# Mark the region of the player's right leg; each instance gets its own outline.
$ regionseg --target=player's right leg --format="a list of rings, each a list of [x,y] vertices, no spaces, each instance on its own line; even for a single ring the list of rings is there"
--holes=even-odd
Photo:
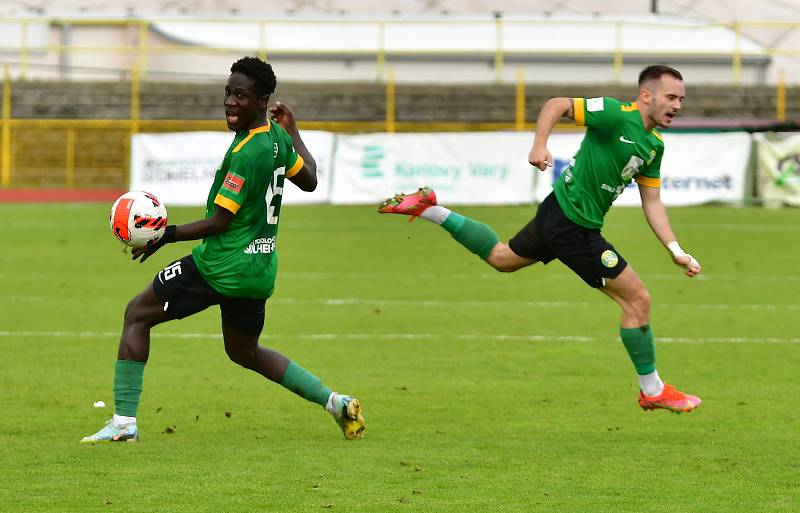
[[[427,187],[421,187],[415,193],[407,194],[400,193],[381,202],[378,208],[379,213],[391,213],[411,216],[411,220],[417,217],[421,217],[441,226],[458,242],[472,253],[478,256],[491,266],[502,272],[511,272],[535,263],[537,259],[523,257],[514,252],[509,246],[501,242],[496,234],[488,225],[457,213],[438,204],[435,192]]]
[[[134,442],[138,440],[138,430],[136,422],[136,414],[141,394],[144,368],[149,355],[150,341],[150,327],[167,320],[163,303],[158,300],[151,283],[144,291],[132,299],[126,307],[122,333],[119,344],[118,359],[115,365],[114,386],[115,414],[99,431],[82,439],[81,443],[95,443],[121,441]]]
[[[91,443],[121,441],[137,441],[139,435],[136,423],[136,416],[142,389],[144,367],[149,356],[150,342],[150,329],[157,324],[196,313],[219,301],[219,294],[211,288],[199,274],[190,255],[180,260],[172,263],[159,272],[150,285],[128,303],[125,313],[122,334],[120,339],[113,386],[114,393],[115,411],[113,418],[98,432],[82,439],[81,443]]]
[[[545,240],[547,247],[588,285],[603,292],[620,305],[622,312],[620,336],[638,375],[641,392],[640,404],[644,409],[663,408],[678,411],[689,411],[701,403],[699,398],[683,394],[662,382],[656,370],[653,335],[649,325],[650,297],[644,285],[632,268],[610,243],[603,238],[599,230],[592,230],[576,224],[567,218],[553,194],[541,204],[533,229],[521,231],[512,241],[515,248],[540,239]]]
[[[641,280],[630,265],[626,265],[617,277],[605,279],[600,290],[620,305],[622,310],[620,334],[624,345],[635,368],[639,379],[640,391],[638,400],[641,407],[646,410],[664,409],[676,412],[690,412],[702,403],[699,397],[683,393],[670,384],[663,383],[656,369],[654,337],[649,322],[650,296]]]

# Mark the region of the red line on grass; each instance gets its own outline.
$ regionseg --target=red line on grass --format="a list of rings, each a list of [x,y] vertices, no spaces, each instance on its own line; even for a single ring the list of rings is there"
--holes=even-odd
[[[0,202],[13,202],[40,203],[63,202],[112,202],[127,191],[116,189],[0,189]]]

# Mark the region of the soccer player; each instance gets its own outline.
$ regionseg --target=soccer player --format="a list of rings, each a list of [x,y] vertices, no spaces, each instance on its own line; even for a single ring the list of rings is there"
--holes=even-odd
[[[277,84],[271,66],[258,58],[245,57],[233,63],[224,94],[224,109],[228,128],[236,133],[216,174],[208,196],[204,219],[186,224],[168,226],[164,235],[156,243],[133,250],[133,259],[143,262],[166,243],[203,239],[189,255],[165,267],[143,291],[127,304],[114,377],[115,413],[102,429],[81,442],[138,441],[137,412],[150,345],[150,330],[155,325],[194,314],[216,304],[220,307],[225,351],[232,361],[281,385],[298,395],[323,407],[334,417],[348,439],[362,438],[365,427],[358,400],[332,391],[314,375],[284,355],[257,344],[265,319],[265,302],[273,292],[277,268],[277,232],[284,182],[286,177],[304,191],[312,191],[317,187],[316,163],[301,139],[292,108],[278,102],[270,109],[271,121],[267,116],[269,98]]]
[[[586,126],[586,134],[571,164],[554,184],[553,191],[539,206],[536,216],[505,245],[490,227],[438,205],[434,191],[424,187],[412,194],[398,194],[379,205],[379,212],[419,216],[441,225],[455,240],[500,272],[512,272],[539,262],[545,264],[557,258],[591,286],[599,290],[618,303],[622,310],[620,336],[639,377],[639,405],[646,410],[661,408],[677,412],[689,412],[701,403],[700,398],[683,393],[661,380],[655,366],[654,336],[649,324],[650,295],[636,272],[601,234],[604,216],[613,202],[634,178],[637,182],[645,216],[653,232],[668,251],[674,263],[683,269],[688,277],[696,276],[702,270],[697,260],[682,250],[671,228],[665,208],[660,198],[660,167],[664,149],[663,138],[655,127],[668,127],[679,112],[685,93],[682,75],[676,70],[663,64],[644,68],[639,77],[639,93],[635,102],[624,103],[612,98],[550,98],[539,113],[534,142],[528,158],[530,163],[542,170],[552,165],[552,157],[547,148],[548,137],[559,118],[568,116],[579,126]]]

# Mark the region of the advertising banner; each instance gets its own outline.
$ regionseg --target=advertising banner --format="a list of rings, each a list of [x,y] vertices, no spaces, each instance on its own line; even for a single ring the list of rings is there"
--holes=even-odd
[[[533,167],[526,161],[533,134],[508,132],[504,133],[422,133],[346,135],[338,135],[334,167],[335,171],[330,198],[332,204],[374,204],[398,192],[412,192],[422,185],[431,186],[445,204],[495,205],[529,203],[533,198]]]
[[[717,202],[741,205],[745,196],[745,176],[751,149],[751,137],[747,132],[727,133],[688,133],[664,134],[665,152],[661,167],[661,199],[666,206],[686,206]],[[552,184],[567,166],[579,147],[583,134],[552,134],[547,143],[554,160],[554,166],[539,177],[535,194],[537,201],[542,201],[552,189]],[[637,184],[633,181],[615,202],[615,206],[641,206]]]
[[[795,206],[800,206],[800,134],[794,133],[769,133],[755,135],[757,143],[757,180],[759,192],[766,206],[779,206],[785,204]]]
[[[554,159],[554,166],[543,173],[526,162],[534,134],[527,132],[458,133],[422,133],[337,135],[327,132],[304,131],[303,138],[318,163],[319,186],[313,193],[304,193],[288,182],[284,190],[284,203],[374,204],[398,192],[412,192],[424,184],[435,189],[443,204],[484,205],[522,204],[543,200],[552,188],[552,184],[568,164],[579,147],[584,133],[555,133],[550,136],[548,146]],[[745,197],[745,175],[751,149],[751,136],[746,133],[679,134],[664,134],[666,150],[661,167],[661,198],[669,206],[696,205],[712,202],[740,204]],[[214,174],[232,139],[232,134],[223,132],[188,132],[168,134],[136,134],[132,140],[131,188],[154,192],[168,205],[204,205]],[[775,154],[773,165],[764,164],[780,182],[777,193],[797,195],[800,188],[791,171],[792,148],[800,147],[797,138],[784,141],[764,141],[762,145]],[[616,201],[615,205],[640,206],[637,188],[634,182]]]
[[[183,132],[164,134],[137,134],[132,137],[130,190],[146,190],[156,195],[168,206],[190,205],[201,206],[205,204],[215,174],[233,138],[233,132]],[[300,135],[317,162],[318,188],[310,193],[301,191],[287,180],[284,189],[283,204],[323,203],[328,201],[334,135],[328,132],[304,131]]]

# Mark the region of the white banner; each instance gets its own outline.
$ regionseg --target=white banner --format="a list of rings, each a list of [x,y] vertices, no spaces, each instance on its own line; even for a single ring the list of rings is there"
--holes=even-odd
[[[137,134],[132,137],[130,190],[145,190],[158,196],[167,206],[180,205],[204,206],[215,174],[233,138],[233,134],[229,132],[185,132],[164,134]],[[284,189],[283,204],[323,203],[328,201],[334,135],[330,132],[304,131],[300,134],[317,163],[318,188],[310,193],[301,191],[287,180]]]
[[[664,204],[670,206],[686,206],[717,202],[741,204],[745,196],[745,175],[751,151],[751,135],[741,132],[729,133],[686,133],[664,134],[665,152],[661,167],[661,197]],[[552,191],[552,183],[560,174],[578,150],[583,134],[552,134],[547,142],[555,165],[539,176],[535,194],[537,201],[541,201]],[[634,181],[615,202],[614,206],[637,206],[641,204],[637,186]]]
[[[412,192],[422,184],[434,188],[443,204],[502,205],[541,201],[552,190],[552,182],[559,176],[579,147],[584,133],[555,133],[550,136],[548,146],[554,158],[554,167],[542,173],[529,165],[526,159],[534,136],[530,132],[385,134],[336,135],[336,151],[334,156],[334,133],[305,131],[301,135],[318,164],[319,187],[312,193],[304,193],[291,184],[284,188],[284,203],[372,204],[399,192]],[[696,205],[710,202],[741,203],[745,195],[745,175],[751,149],[751,136],[745,133],[714,133],[710,134],[664,134],[666,150],[661,169],[663,202],[671,206]],[[223,132],[187,132],[168,134],[138,134],[133,137],[130,189],[152,191],[168,205],[204,205],[214,174],[232,139],[232,134]],[[641,205],[635,183],[614,204],[623,206]],[[336,173],[331,181],[331,163]]]
[[[422,185],[433,187],[443,204],[471,204],[492,205],[529,203],[533,198],[533,169],[526,160],[532,139],[532,133],[505,133],[425,133],[342,135],[338,137],[334,165],[335,172],[329,201],[334,204],[374,204],[398,192],[412,192]]]

